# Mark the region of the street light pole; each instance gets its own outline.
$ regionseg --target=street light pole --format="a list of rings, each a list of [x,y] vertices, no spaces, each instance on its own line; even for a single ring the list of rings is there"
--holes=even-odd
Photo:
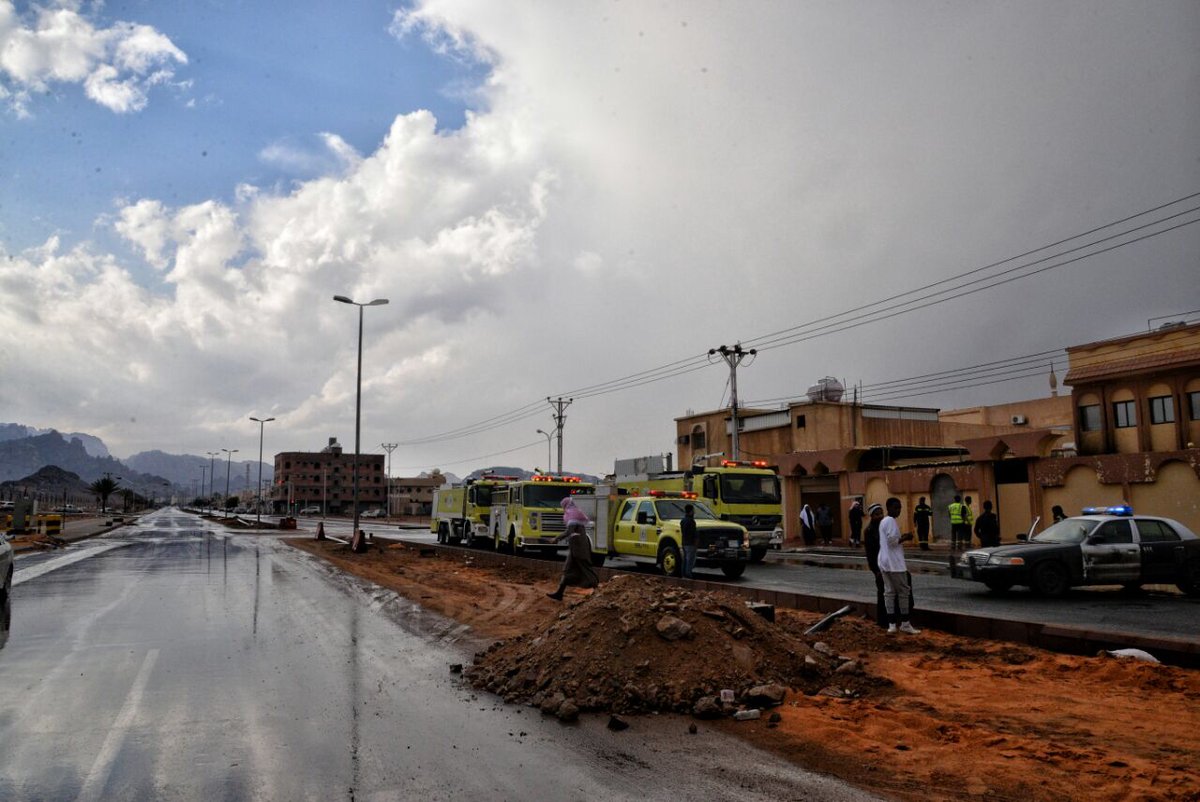
[[[266,422],[275,421],[274,417],[264,419],[260,419],[252,416],[248,419],[260,423],[260,443],[258,467],[258,474],[256,500],[256,527],[261,527],[262,477],[263,439],[265,424]]]
[[[213,512],[212,497],[215,492],[215,481],[214,462],[215,458],[220,452],[215,451],[205,452],[210,456],[209,477],[209,494],[208,498],[210,515]]]
[[[355,425],[355,448],[352,490],[353,517],[351,545],[351,553],[360,553],[366,549],[362,542],[359,530],[360,518],[359,495],[359,471],[361,420],[361,386],[362,366],[363,310],[365,306],[386,305],[389,299],[375,299],[369,302],[359,303],[345,296],[338,295],[333,297],[335,301],[357,306],[359,312],[357,358]]]
[[[391,482],[390,467],[393,450],[398,447],[399,443],[382,443],[381,446],[387,453],[387,472],[385,487],[385,517],[390,519]]]
[[[549,433],[539,428],[536,431],[546,437],[547,441],[547,458],[546,473],[550,473],[552,461],[551,452],[551,445],[552,435]]]
[[[227,473],[225,494],[225,498],[223,501],[223,506],[227,507],[230,488],[230,471],[232,454],[238,452],[238,449],[230,450],[223,448],[220,450],[227,453]]]

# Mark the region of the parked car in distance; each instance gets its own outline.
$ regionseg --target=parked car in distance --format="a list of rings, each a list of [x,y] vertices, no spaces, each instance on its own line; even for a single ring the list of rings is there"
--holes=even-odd
[[[363,512],[360,517],[367,518],[378,518],[385,517],[384,509],[378,508]]]
[[[318,506],[308,506],[303,508],[298,512],[302,515],[307,515],[320,514],[322,509]]]
[[[1086,509],[1083,515],[1063,519],[1022,543],[965,551],[953,569],[954,577],[983,582],[992,591],[1003,592],[1016,585],[1026,586],[1044,596],[1061,596],[1074,586],[1121,585],[1131,590],[1146,584],[1175,584],[1187,595],[1200,596],[1200,537],[1176,520],[1155,516],[1134,515],[1128,506]]]

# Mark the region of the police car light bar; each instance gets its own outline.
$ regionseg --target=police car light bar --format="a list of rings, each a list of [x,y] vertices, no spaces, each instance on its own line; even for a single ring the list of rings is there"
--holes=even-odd
[[[1133,516],[1133,510],[1129,504],[1100,507],[1084,507],[1081,514],[1088,515],[1102,515],[1125,516]]]

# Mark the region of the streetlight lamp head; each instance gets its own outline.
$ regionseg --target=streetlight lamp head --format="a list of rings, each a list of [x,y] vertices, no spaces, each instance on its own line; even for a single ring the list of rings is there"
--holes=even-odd
[[[385,298],[379,298],[371,301],[365,304],[367,306],[374,306],[385,305],[389,303],[389,300]]]
[[[274,417],[270,417],[265,419],[261,419],[256,417],[251,416],[249,419],[253,421],[262,423],[274,421],[275,419]]]
[[[355,302],[349,298],[345,296],[340,295],[336,295],[332,297],[334,301],[350,304],[355,304]]]

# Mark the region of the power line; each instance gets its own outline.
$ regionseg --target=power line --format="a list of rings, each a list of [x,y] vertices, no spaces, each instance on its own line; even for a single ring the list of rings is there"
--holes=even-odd
[[[1191,220],[1033,270],[1035,266],[1150,228],[1200,210],[1194,207],[1107,237],[1015,267],[935,292],[935,298],[918,303],[920,299],[905,301],[897,306],[877,309],[884,305],[979,274],[1027,257],[1155,213],[1200,196],[1197,192],[1006,259],[835,314],[766,334],[749,341],[758,344],[758,350],[769,350],[845,331],[882,320],[884,314],[891,317],[926,308],[1058,268],[1197,223],[1200,219]],[[576,398],[591,398],[635,388],[710,367],[705,354],[698,354],[624,376],[562,393]],[[402,442],[402,445],[420,445],[471,436],[518,422],[537,414],[538,401],[459,428]],[[842,319],[864,311],[863,319],[850,321]]]

